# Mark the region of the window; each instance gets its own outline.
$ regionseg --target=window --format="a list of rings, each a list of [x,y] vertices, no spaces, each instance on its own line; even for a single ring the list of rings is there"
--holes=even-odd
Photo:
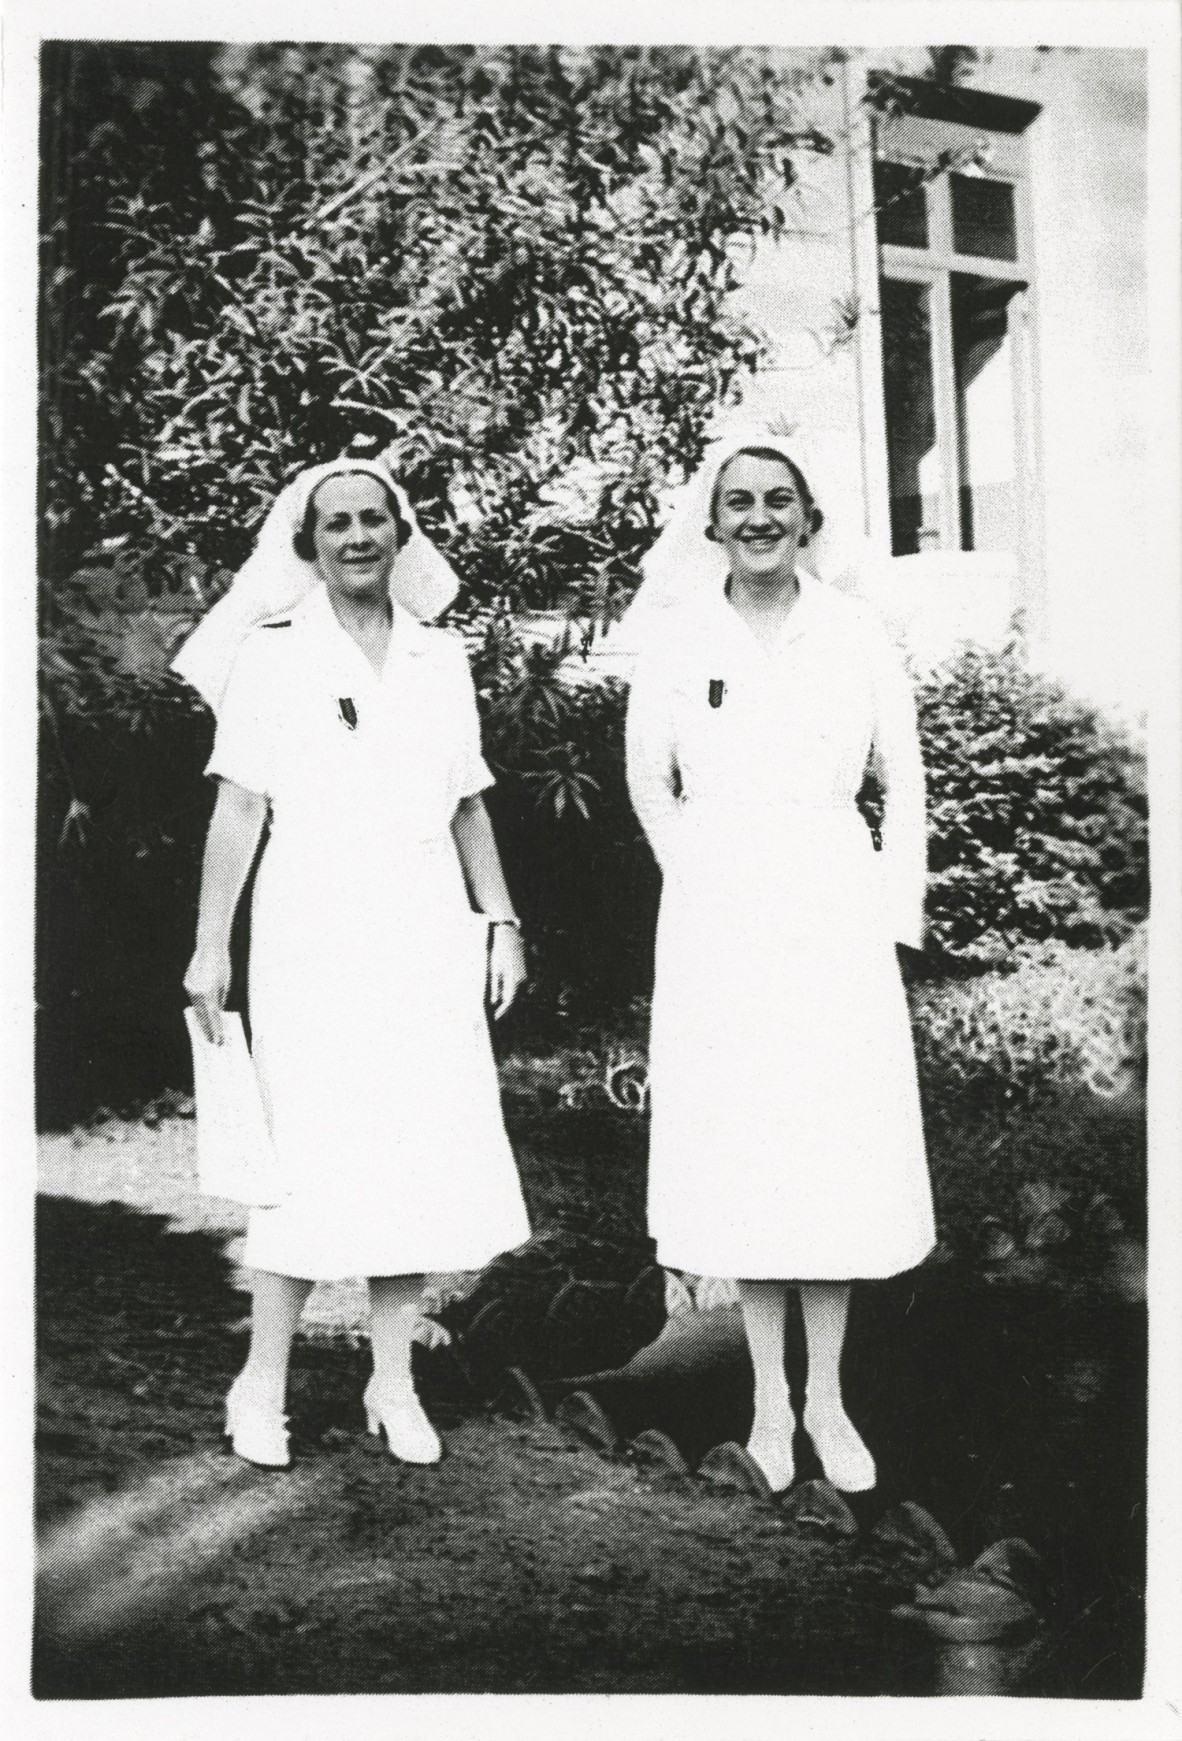
[[[921,167],[879,160],[874,166],[875,205],[879,242],[922,248],[928,247],[927,211],[923,185],[926,176]]]
[[[1013,342],[1009,309],[1012,298],[1025,287],[1006,281],[953,273],[951,280],[951,300],[960,544],[964,550],[1008,550],[1021,515],[1017,492],[1016,398],[1013,365]]]
[[[900,556],[935,549],[1021,553],[1028,480],[1021,476],[1025,310],[1032,273],[1025,231],[1025,157],[1021,134],[1038,107],[958,87],[950,90],[914,80],[894,80],[876,125],[874,179],[892,552]]]
[[[953,173],[949,177],[953,252],[963,255],[994,258],[1015,263],[1017,256],[1014,186],[1005,182]]]
[[[940,485],[934,411],[932,360],[931,286],[926,283],[883,278],[880,287],[892,545],[894,555],[916,552],[938,536]]]

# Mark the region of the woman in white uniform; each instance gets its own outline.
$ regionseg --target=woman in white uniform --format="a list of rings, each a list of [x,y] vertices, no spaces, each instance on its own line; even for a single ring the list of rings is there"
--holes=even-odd
[[[227,1398],[227,1430],[241,1456],[279,1467],[290,1461],[284,1410],[291,1339],[315,1279],[368,1276],[374,1375],[364,1398],[370,1431],[384,1430],[391,1453],[409,1462],[436,1462],[442,1447],[413,1390],[409,1353],[424,1271],[476,1268],[530,1234],[502,1115],[484,1005],[503,1015],[525,977],[522,943],[481,792],[493,780],[481,755],[474,691],[462,642],[422,623],[399,594],[432,615],[455,593],[455,576],[418,530],[406,498],[380,463],[348,459],[307,472],[277,500],[251,563],[184,649],[176,667],[212,701],[219,720],[209,771],[221,781],[205,853],[196,948],[184,982],[207,1039],[217,1042],[229,982],[231,922],[266,824],[270,826],[253,897],[249,992],[254,1056],[286,1196],[275,1207],[252,1209],[244,1259],[255,1271],[249,1359]]]
[[[895,945],[921,946],[925,864],[923,775],[912,699],[901,662],[873,613],[797,565],[821,527],[821,515],[793,448],[763,431],[722,442],[706,463],[653,554],[634,612],[641,640],[628,713],[628,775],[633,802],[664,873],[651,1035],[650,1227],[665,1265],[735,1278],[755,1373],[755,1416],[748,1449],[775,1491],[791,1485],[796,1421],[783,1361],[787,1287],[799,1288],[809,1364],[802,1419],[830,1482],[849,1492],[875,1486],[875,1461],[845,1412],[839,1376],[851,1280],[892,1275],[920,1263],[935,1239],[910,1027]],[[876,770],[886,802],[880,852],[855,804],[868,764]]]

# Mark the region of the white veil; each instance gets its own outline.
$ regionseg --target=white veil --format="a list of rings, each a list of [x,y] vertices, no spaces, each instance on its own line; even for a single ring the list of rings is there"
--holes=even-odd
[[[459,579],[445,558],[420,529],[405,492],[381,459],[343,457],[305,470],[277,496],[261,529],[254,551],[238,572],[225,595],[213,605],[177,653],[172,666],[217,712],[237,653],[247,634],[263,620],[294,607],[319,583],[315,567],[295,554],[292,538],[303,523],[310,496],[330,476],[354,473],[373,475],[394,494],[411,535],[399,551],[391,570],[390,585],[395,601],[423,622],[436,617],[453,601],[459,588]]]
[[[642,562],[643,580],[620,623],[616,638],[620,650],[635,651],[652,635],[661,635],[674,620],[674,615],[719,591],[727,575],[727,559],[721,546],[707,539],[713,493],[721,470],[738,452],[756,447],[778,453],[803,476],[815,505],[825,513],[823,480],[803,441],[762,424],[750,423],[727,428],[711,441],[696,474],[673,496],[665,525]],[[800,553],[797,565],[818,578],[848,589],[855,583],[863,552],[825,523]]]

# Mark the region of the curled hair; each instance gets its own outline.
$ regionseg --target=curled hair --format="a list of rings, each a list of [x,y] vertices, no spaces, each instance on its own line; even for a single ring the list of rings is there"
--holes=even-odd
[[[316,498],[322,486],[337,477],[350,476],[371,477],[382,488],[397,530],[398,549],[402,548],[410,538],[411,530],[404,517],[393,489],[375,473],[368,470],[349,471],[343,470],[321,480],[309,497],[302,522],[293,535],[293,550],[302,561],[311,562],[315,559]]]
[[[750,446],[740,449],[730,456],[720,469],[714,483],[710,505],[710,519],[712,527],[716,522],[723,476],[734,460],[742,456],[754,457],[766,461],[775,461],[787,467],[791,474],[804,506],[809,538],[817,535],[824,522],[823,512],[816,504],[807,481],[798,466],[783,453],[771,447]]]

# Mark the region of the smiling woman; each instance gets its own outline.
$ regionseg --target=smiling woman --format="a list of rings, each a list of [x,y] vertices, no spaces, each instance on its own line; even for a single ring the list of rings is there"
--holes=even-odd
[[[293,549],[303,561],[314,562],[318,555],[316,537],[318,529],[326,548],[319,553],[322,561],[350,523],[349,502],[358,501],[358,524],[381,535],[372,542],[380,542],[388,551],[390,561],[411,536],[411,529],[403,518],[397,497],[383,480],[367,472],[343,471],[319,486],[310,493],[302,522],[293,537]],[[327,487],[335,501],[344,501],[340,510],[318,499]],[[385,528],[392,525],[394,535],[392,541]]]
[[[795,550],[805,548],[820,529],[824,519],[799,468],[773,449],[752,447],[737,454],[720,472],[712,494],[710,522],[705,535],[723,546],[733,579],[765,574],[774,579],[781,569],[790,574],[795,572]]]
[[[314,563],[338,618],[380,674],[386,659],[392,618],[389,600],[389,576],[400,548],[408,535],[393,494],[377,477],[363,473],[343,472],[322,482],[310,495],[303,523],[292,544],[297,556]]]
[[[291,1339],[314,1279],[369,1277],[374,1377],[365,1397],[371,1432],[384,1431],[392,1453],[409,1462],[434,1463],[442,1448],[412,1388],[409,1352],[424,1272],[474,1269],[530,1232],[503,1121],[482,996],[502,1015],[524,980],[524,953],[481,792],[493,780],[483,760],[473,686],[462,644],[406,608],[417,577],[419,614],[429,617],[451,601],[457,582],[442,559],[425,560],[411,510],[381,465],[346,459],[303,475],[278,501],[260,538],[258,559],[198,632],[206,646],[183,651],[177,667],[216,701],[219,725],[209,769],[221,782],[206,851],[195,952],[184,982],[208,1044],[218,1045],[230,974],[229,928],[265,826],[269,828],[253,896],[249,981],[253,1050],[285,1194],[276,1206],[253,1208],[244,1261],[256,1271],[250,1356],[227,1401],[227,1432],[247,1460],[282,1467],[289,1461],[284,1406]],[[239,586],[285,608],[256,623],[235,592]]]
[[[852,1492],[875,1486],[875,1461],[845,1411],[839,1378],[851,1279],[892,1275],[920,1262],[935,1241],[913,1052],[894,944],[921,944],[924,863],[923,784],[914,711],[904,674],[880,624],[802,567],[822,520],[801,464],[781,440],[758,436],[720,443],[684,504],[710,520],[696,558],[675,519],[666,531],[682,569],[666,586],[668,607],[650,613],[628,705],[628,777],[634,804],[663,870],[651,1041],[650,1225],[666,1266],[736,1278],[756,1378],[755,1415],[748,1451],[775,1490],[792,1483],[795,1418],[783,1367],[787,1282],[798,1285],[810,1359],[803,1422],[831,1482]],[[876,854],[855,800],[871,761],[886,792],[882,852]],[[669,565],[656,546],[650,580],[659,588]]]

